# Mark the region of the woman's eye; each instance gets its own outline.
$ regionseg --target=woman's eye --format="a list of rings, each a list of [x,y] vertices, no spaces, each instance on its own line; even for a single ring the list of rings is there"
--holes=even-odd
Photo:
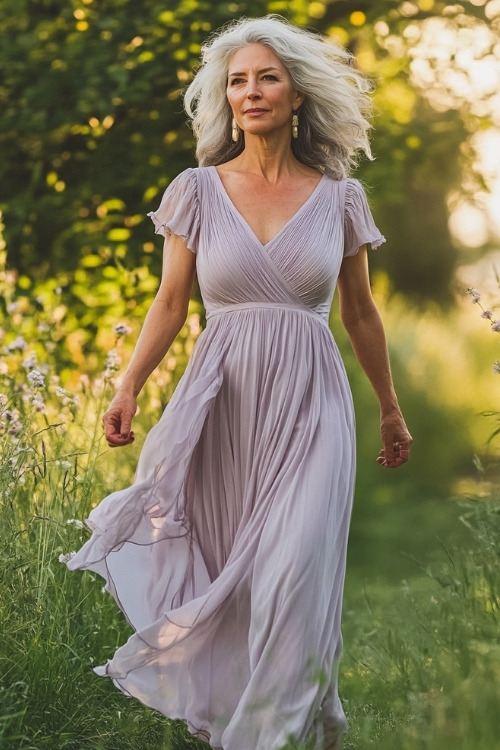
[[[234,78],[230,80],[230,86],[242,83],[242,80],[244,79],[238,78]]]
[[[271,74],[267,74],[263,76],[264,81],[265,80],[267,79],[272,80],[277,80],[277,78],[275,75]]]

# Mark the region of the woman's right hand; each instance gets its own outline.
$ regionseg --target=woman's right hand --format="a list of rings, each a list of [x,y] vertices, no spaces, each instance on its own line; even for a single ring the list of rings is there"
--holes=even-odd
[[[118,391],[109,406],[103,417],[103,426],[107,442],[110,447],[118,447],[130,444],[134,441],[135,437],[131,427],[132,421],[137,409],[137,402],[135,397],[131,393]]]

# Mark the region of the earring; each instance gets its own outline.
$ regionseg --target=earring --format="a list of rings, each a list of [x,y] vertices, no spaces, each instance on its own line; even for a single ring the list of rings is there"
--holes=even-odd
[[[234,143],[238,142],[239,138],[240,129],[239,128],[234,117],[232,119],[232,139]]]
[[[298,114],[294,112],[293,116],[292,117],[292,136],[294,139],[298,139],[299,133],[299,119]]]

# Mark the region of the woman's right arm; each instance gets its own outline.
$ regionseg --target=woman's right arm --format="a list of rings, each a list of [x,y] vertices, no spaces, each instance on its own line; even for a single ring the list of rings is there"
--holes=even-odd
[[[137,408],[137,396],[149,376],[166,354],[186,319],[195,272],[195,254],[188,249],[183,238],[177,235],[171,234],[165,238],[162,275],[159,289],[147,314],[133,354],[116,394],[103,417],[103,423],[106,439],[111,448],[130,444],[134,439],[131,424]]]

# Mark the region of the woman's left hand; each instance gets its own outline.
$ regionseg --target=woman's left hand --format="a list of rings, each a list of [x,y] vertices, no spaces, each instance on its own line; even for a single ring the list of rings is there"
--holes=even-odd
[[[397,411],[381,418],[381,434],[383,443],[383,447],[379,452],[377,459],[377,463],[386,468],[397,468],[408,461],[410,454],[410,449],[413,439],[409,432],[401,412]]]

